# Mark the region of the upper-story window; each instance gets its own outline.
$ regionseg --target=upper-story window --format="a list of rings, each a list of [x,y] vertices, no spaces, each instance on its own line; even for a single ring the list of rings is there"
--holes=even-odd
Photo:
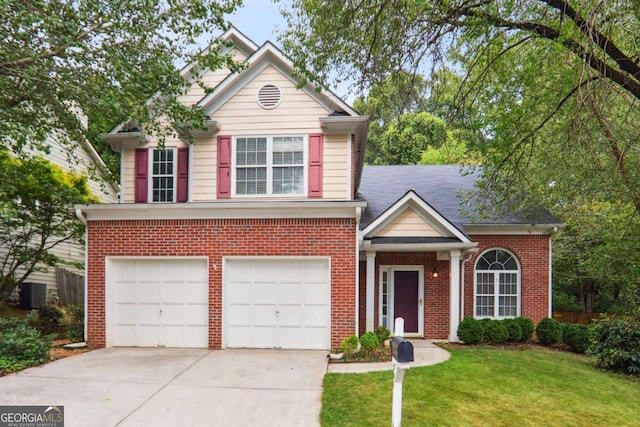
[[[478,258],[475,268],[475,316],[496,318],[515,317],[519,315],[520,297],[520,268],[517,260],[514,255],[503,249],[493,249],[485,252]]]
[[[239,137],[235,139],[234,160],[235,174],[234,190],[236,195],[305,195],[305,136],[269,136],[267,137]]]
[[[154,202],[175,202],[175,186],[176,180],[175,174],[176,170],[175,161],[175,150],[171,148],[162,150],[158,149],[153,149],[152,157],[151,172],[152,185],[150,190],[151,192],[151,200]]]

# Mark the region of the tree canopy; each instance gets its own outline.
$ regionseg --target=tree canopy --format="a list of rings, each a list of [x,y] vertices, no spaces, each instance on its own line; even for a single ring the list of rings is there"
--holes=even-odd
[[[230,57],[219,55],[215,40],[206,51],[201,52],[197,42],[206,37],[210,39],[227,26],[225,15],[234,11],[242,0],[193,0],[155,1],[83,0],[70,2],[61,0],[31,1],[0,0],[0,94],[0,142],[18,153],[27,143],[46,150],[46,137],[54,130],[64,132],[70,144],[91,134],[98,135],[126,118],[134,119],[143,124],[162,115],[175,124],[191,123],[195,126],[203,126],[200,111],[182,107],[173,100],[185,87],[185,81],[175,65],[197,62],[203,68],[217,69],[224,65],[233,69],[237,67]],[[78,107],[88,116],[90,129],[86,130]],[[157,96],[153,105],[146,104],[149,97],[161,90],[162,96]]]
[[[285,50],[292,56],[301,76],[323,83],[333,76],[338,80],[355,79],[359,90],[370,91],[398,74],[443,76],[455,90],[446,90],[447,110],[484,135],[479,145],[483,176],[479,188],[486,203],[480,215],[499,213],[491,210],[504,205],[529,209],[540,203],[571,224],[558,236],[560,247],[556,260],[565,256],[569,267],[562,272],[567,287],[579,285],[587,276],[604,286],[600,293],[624,295],[628,291],[639,292],[640,274],[624,262],[613,262],[611,258],[625,259],[622,248],[630,248],[640,229],[640,132],[636,124],[640,121],[640,62],[638,58],[640,26],[640,8],[637,1],[571,0],[453,0],[415,1],[387,0],[327,1],[292,0],[287,17],[290,26],[284,35]],[[594,227],[594,210],[610,219],[605,226]]]

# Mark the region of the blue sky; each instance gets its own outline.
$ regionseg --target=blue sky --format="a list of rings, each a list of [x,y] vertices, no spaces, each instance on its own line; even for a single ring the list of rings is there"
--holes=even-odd
[[[228,18],[231,23],[248,37],[254,41],[257,45],[261,45],[268,40],[279,46],[277,39],[277,31],[283,29],[286,23],[279,11],[284,2],[276,4],[269,0],[244,0],[244,5]]]

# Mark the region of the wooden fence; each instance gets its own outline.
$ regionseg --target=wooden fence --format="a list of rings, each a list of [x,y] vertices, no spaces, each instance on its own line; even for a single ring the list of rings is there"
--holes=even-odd
[[[592,319],[599,319],[601,315],[600,313],[580,312],[563,312],[553,311],[553,319],[559,322],[568,323],[582,324],[586,325],[590,324]]]
[[[56,276],[58,287],[58,292],[59,304],[62,306],[70,304],[74,304],[84,306],[84,276],[62,268],[56,268]]]

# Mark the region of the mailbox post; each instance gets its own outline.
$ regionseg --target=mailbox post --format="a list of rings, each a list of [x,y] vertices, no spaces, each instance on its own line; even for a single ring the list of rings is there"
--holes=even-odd
[[[414,361],[413,347],[412,343],[404,339],[404,318],[397,318],[395,321],[395,336],[391,341],[392,358],[393,364],[394,377],[392,401],[392,427],[400,427],[401,423],[402,405],[402,385],[405,371],[410,368],[409,363]]]

